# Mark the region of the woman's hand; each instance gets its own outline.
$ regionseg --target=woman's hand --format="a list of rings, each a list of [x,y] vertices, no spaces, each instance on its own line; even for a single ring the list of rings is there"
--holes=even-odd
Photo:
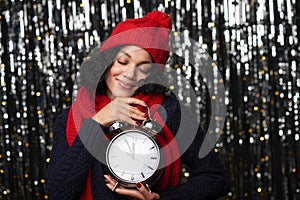
[[[96,113],[93,117],[93,119],[102,125],[105,126],[112,122],[116,120],[119,120],[127,122],[134,125],[137,125],[136,121],[142,120],[142,121],[146,120],[146,118],[145,113],[141,112],[137,107],[134,107],[138,105],[141,106],[147,106],[144,101],[134,98],[115,98],[113,101],[108,104],[102,109]]]
[[[114,192],[118,193],[118,194],[126,196],[131,200],[159,200],[160,198],[160,196],[156,193],[148,191],[148,189],[142,184],[138,182],[136,185],[136,188],[125,188],[124,186],[118,185],[117,186],[114,190]],[[117,182],[112,178],[108,175],[104,175],[105,180],[106,182],[106,186],[112,191]]]

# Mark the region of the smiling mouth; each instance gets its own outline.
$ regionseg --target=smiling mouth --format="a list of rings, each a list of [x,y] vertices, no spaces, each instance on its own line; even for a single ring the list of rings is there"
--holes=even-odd
[[[135,87],[136,85],[136,83],[129,83],[124,81],[118,80],[118,84],[122,87],[126,89],[131,89]]]

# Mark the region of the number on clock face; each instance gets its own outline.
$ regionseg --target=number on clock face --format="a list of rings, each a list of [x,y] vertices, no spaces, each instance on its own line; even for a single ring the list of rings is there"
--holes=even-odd
[[[117,177],[121,180],[130,183],[134,183],[143,181],[147,179],[153,175],[159,167],[160,157],[159,148],[155,141],[149,136],[145,133],[140,131],[134,130],[133,132],[132,130],[123,132],[115,137],[110,143],[108,147],[106,155],[107,163],[111,172]]]

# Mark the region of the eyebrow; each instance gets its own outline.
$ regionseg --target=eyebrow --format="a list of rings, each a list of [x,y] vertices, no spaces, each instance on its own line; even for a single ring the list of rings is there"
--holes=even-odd
[[[121,50],[120,52],[131,58],[131,55],[130,54],[126,52]]]
[[[132,58],[132,56],[128,53],[122,50],[119,52],[122,53],[130,58]],[[146,61],[142,61],[138,64],[150,64],[153,62],[149,61],[144,60]]]

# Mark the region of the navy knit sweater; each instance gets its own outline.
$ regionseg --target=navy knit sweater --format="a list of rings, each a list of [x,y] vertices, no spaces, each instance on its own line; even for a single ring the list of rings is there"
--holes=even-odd
[[[190,167],[191,177],[187,183],[183,183],[176,187],[156,191],[160,196],[162,200],[182,200],[216,199],[226,194],[229,189],[229,179],[226,170],[216,154],[213,150],[205,157],[201,159],[198,156],[199,150],[204,137],[203,131],[199,128],[195,137],[191,137],[189,133],[189,127],[193,127],[198,126],[191,114],[185,109],[173,98],[167,96],[163,103],[164,112],[160,113],[163,116],[167,116],[166,123],[173,133],[177,133],[180,128],[180,124],[184,124],[185,136],[178,139],[180,150],[184,151],[180,161]],[[46,190],[50,200],[72,200],[79,199],[85,187],[88,172],[91,170],[91,180],[93,199],[98,200],[128,199],[123,196],[117,194],[106,187],[103,175],[105,174],[103,166],[85,147],[81,141],[82,137],[77,136],[74,141],[71,147],[68,146],[66,136],[66,127],[69,109],[66,109],[58,118],[53,129],[54,135],[53,146],[51,154],[51,160],[47,170],[46,183]],[[87,119],[84,123],[80,130],[81,135],[83,133],[89,136],[92,141],[98,137],[97,133],[102,131],[103,127],[91,119]],[[186,151],[180,141],[191,140],[193,141]]]

